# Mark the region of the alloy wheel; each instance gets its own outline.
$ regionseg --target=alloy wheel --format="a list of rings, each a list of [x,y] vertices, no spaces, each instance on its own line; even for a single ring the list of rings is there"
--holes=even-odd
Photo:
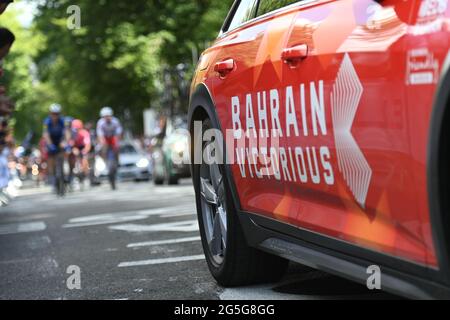
[[[222,172],[218,164],[209,162],[209,164],[203,162],[200,169],[200,189],[203,225],[210,253],[214,261],[217,265],[221,265],[223,262],[227,247],[227,214],[225,189]]]

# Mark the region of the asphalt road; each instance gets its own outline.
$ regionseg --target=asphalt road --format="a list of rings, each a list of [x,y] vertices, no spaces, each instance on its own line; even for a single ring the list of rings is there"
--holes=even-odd
[[[0,208],[0,299],[206,299],[260,299],[267,300],[290,299],[309,299],[396,298],[381,292],[371,292],[366,287],[291,263],[288,273],[279,283],[240,288],[226,289],[219,287],[210,275],[202,252],[196,219],[193,188],[188,179],[179,186],[154,187],[151,183],[120,183],[118,191],[112,193],[107,186],[72,193],[63,199],[58,199],[45,188],[22,190],[19,196],[7,208]],[[76,276],[80,270],[79,284]]]

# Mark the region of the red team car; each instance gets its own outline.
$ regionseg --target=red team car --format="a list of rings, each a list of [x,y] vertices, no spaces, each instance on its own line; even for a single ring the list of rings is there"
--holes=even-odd
[[[367,282],[373,270],[379,270],[382,290],[414,298],[450,298],[450,107],[450,5],[448,0],[306,0],[237,0],[234,4],[215,43],[202,54],[192,84],[189,117],[190,129],[195,137],[192,147],[192,166],[201,235],[207,261],[213,275],[222,286],[234,286],[275,279],[281,276],[290,260],[363,283]],[[213,128],[221,130],[223,140],[204,133]],[[216,156],[223,151],[225,161],[207,161],[208,155]],[[210,146],[224,140],[223,149]]]

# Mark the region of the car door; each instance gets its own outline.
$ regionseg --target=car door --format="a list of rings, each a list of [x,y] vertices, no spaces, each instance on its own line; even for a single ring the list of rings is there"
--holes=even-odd
[[[253,142],[257,136],[247,134],[251,132],[270,132],[274,127],[279,127],[279,123],[272,124],[270,111],[280,107],[275,104],[271,110],[270,97],[270,92],[265,89],[277,84],[276,70],[266,60],[271,58],[267,47],[279,43],[276,39],[266,39],[265,32],[271,22],[259,23],[255,21],[248,21],[254,17],[257,1],[237,1],[225,26],[224,33],[209,50],[204,53],[201,61],[208,61],[211,70],[207,77],[206,85],[211,89],[217,113],[223,131],[231,137],[227,142],[229,157],[232,161],[231,167],[242,208],[247,211],[256,212],[263,212],[269,215],[273,212],[272,204],[277,203],[284,193],[282,183],[268,174],[264,169],[265,165],[260,163],[259,148]],[[280,33],[284,34],[291,24],[291,19],[279,21]],[[264,157],[269,158],[271,142],[267,140],[264,144]],[[275,139],[277,145],[281,143],[282,137]],[[246,10],[250,15],[243,14]],[[280,62],[279,57],[275,58]]]
[[[287,163],[283,179],[284,195],[276,205],[277,218],[305,229],[384,253],[426,265],[426,252],[430,249],[423,237],[417,194],[415,171],[422,169],[412,155],[405,85],[406,62],[405,41],[408,28],[408,15],[415,1],[329,0],[304,1],[271,15],[270,10],[276,10],[272,1],[260,0],[257,15],[270,16],[272,21],[294,13],[294,18],[283,46],[275,48],[271,55],[280,57],[284,62],[279,70],[282,81],[277,90],[284,93],[281,104],[287,107],[280,111],[286,138],[283,152],[287,155]]]

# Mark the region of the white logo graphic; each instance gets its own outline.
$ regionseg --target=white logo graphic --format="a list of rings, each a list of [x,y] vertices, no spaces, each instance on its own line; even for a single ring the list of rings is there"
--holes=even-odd
[[[348,54],[345,54],[331,95],[332,113],[336,148],[337,152],[339,169],[352,193],[361,207],[365,209],[365,204],[372,175],[372,171],[361,150],[355,140],[351,132],[354,120],[361,98],[363,92],[363,88],[354,67]]]
[[[448,5],[448,0],[423,0],[419,12],[419,17],[422,18],[435,17],[439,15],[444,14],[447,9]]]
[[[433,53],[428,50],[428,48],[417,48],[419,49],[409,50],[407,58],[407,85],[423,85],[437,83],[439,75],[439,61],[434,57]]]

